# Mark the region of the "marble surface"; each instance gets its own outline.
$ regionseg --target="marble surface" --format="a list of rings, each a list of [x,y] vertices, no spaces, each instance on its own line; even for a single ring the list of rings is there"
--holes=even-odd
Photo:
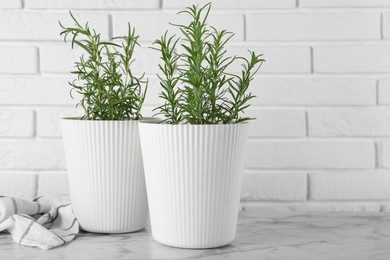
[[[9,234],[0,233],[0,259],[8,260],[15,259],[32,260],[36,259],[45,260],[53,259],[57,260],[100,259],[205,259],[270,259],[291,260],[298,259],[333,260],[344,259],[363,260],[390,259],[390,213],[304,213],[270,212],[240,212],[239,223],[236,239],[232,244],[221,248],[206,250],[192,250],[173,248],[162,245],[153,240],[149,228],[143,231],[131,234],[101,235],[83,233],[74,241],[66,246],[47,251],[25,247],[15,244]]]

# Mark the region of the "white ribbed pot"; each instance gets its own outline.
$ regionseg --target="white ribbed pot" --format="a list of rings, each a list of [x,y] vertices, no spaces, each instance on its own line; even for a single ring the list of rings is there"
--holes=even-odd
[[[188,124],[178,125],[147,123],[140,123],[139,125],[150,214],[152,233],[155,240],[166,245],[185,248],[210,248],[222,246],[231,243],[234,239],[236,232],[243,169],[244,153],[247,135],[247,124],[215,125],[192,125]]]
[[[65,118],[62,122],[62,129],[67,165],[70,192],[72,207],[75,215],[83,229],[90,232],[107,233],[121,233],[137,231],[142,229],[146,226],[148,217],[148,208],[141,149],[139,137],[138,122],[133,120],[123,121],[100,121]]]

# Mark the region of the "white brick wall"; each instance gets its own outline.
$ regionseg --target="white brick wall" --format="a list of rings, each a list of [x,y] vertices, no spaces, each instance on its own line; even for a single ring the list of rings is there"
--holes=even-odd
[[[47,9],[51,10],[58,9],[86,9],[109,10],[134,9],[141,9],[139,10],[148,9],[155,9],[159,8],[159,1],[153,0],[134,0],[130,1],[126,0],[94,0],[89,1],[69,0],[58,0],[54,1],[50,0],[25,0],[25,4],[26,8],[33,9]]]
[[[0,142],[0,170],[65,170],[65,161],[63,147],[61,142],[37,141],[29,140],[24,142],[18,141],[10,141]]]
[[[58,21],[68,21],[69,15],[66,11],[62,12],[53,12],[31,11],[27,12],[19,11],[2,11],[0,14],[0,32],[1,30],[0,39],[3,40],[26,40],[24,41],[33,40],[53,40],[55,41],[59,39],[58,32],[59,34],[59,28]],[[75,15],[87,17],[92,27],[93,25],[101,34],[103,38],[108,38],[108,15],[106,14],[87,12],[89,13],[81,12],[75,12]]]
[[[131,21],[131,25],[136,27],[140,38],[144,41],[153,41],[158,38],[169,28],[172,34],[179,34],[179,29],[174,26],[167,26],[169,22],[179,24],[188,21],[185,16],[176,16],[177,11],[161,12],[151,12],[139,13],[141,12],[117,13],[113,14],[113,35],[123,35],[127,33],[127,25],[128,21]],[[227,13],[216,13],[214,12],[210,15],[209,22],[217,27],[233,31],[235,35],[232,41],[242,41],[244,38],[244,15],[239,13],[231,11]]]
[[[314,47],[314,70],[318,73],[333,73],[337,74],[350,73],[360,74],[365,73],[390,73],[390,61],[387,57],[387,53],[390,53],[390,43],[360,44],[354,44],[342,45],[336,45],[318,46]]]
[[[390,78],[383,78],[379,80],[378,95],[378,103],[382,105],[390,105]]]
[[[51,106],[56,105],[74,105],[75,101],[70,98],[69,93],[70,89],[66,87],[67,83],[71,78],[59,77],[48,77],[37,75],[33,77],[7,75],[4,77],[0,77],[0,105],[7,105],[11,106],[20,105],[47,105]]]
[[[380,13],[352,12],[318,12],[302,13],[298,12],[290,13],[273,13],[251,13],[247,15],[247,39],[251,41],[278,40],[284,41],[305,40],[315,40],[319,41],[324,40],[379,40],[381,35],[380,26]]]
[[[307,177],[305,172],[300,172],[290,172],[286,173],[280,172],[264,172],[246,173],[243,180],[242,195],[241,197],[243,201],[252,201],[256,200],[271,201],[305,201],[307,197],[306,188]]]
[[[232,10],[241,9],[245,10],[262,9],[278,9],[291,8],[295,8],[296,4],[296,0],[276,0],[278,1],[270,0],[243,0],[239,1],[235,0],[213,0],[213,8],[218,9],[234,9]],[[177,9],[177,8],[181,9],[187,7],[195,2],[192,0],[183,0],[179,1],[175,0],[165,0],[161,3],[163,3],[163,8],[170,9],[170,8]],[[202,5],[211,2],[208,0],[198,0],[196,2]]]
[[[0,73],[19,74],[33,74],[38,72],[39,65],[38,62],[38,55],[37,48],[28,46],[29,47],[19,46],[0,46],[0,56],[2,61],[0,64]],[[4,31],[1,28],[0,31]]]
[[[310,181],[310,198],[313,200],[373,200],[390,199],[390,191],[388,188],[390,184],[390,175],[385,172],[336,172],[332,173],[328,172],[321,172],[317,173],[312,173],[309,175]]]
[[[247,115],[256,118],[261,118],[261,120],[253,120],[249,126],[249,136],[252,137],[303,137],[306,135],[305,118],[305,111],[302,109],[259,109],[255,110],[251,109],[252,110],[248,110]]]
[[[0,111],[0,137],[28,137],[30,138],[34,136],[35,124],[34,110],[25,110],[9,109],[5,109]]]
[[[22,1],[20,0],[15,0],[11,1],[5,0],[0,0],[0,8],[5,10],[6,9],[17,9],[22,8]]]
[[[242,195],[242,209],[247,210],[265,209],[323,211],[390,211],[390,0],[214,0],[210,23],[218,27],[234,31],[236,35],[228,47],[229,53],[245,55],[248,49],[264,54],[267,61],[254,80],[251,91],[258,96],[247,114],[258,118],[250,126]],[[183,22],[183,18],[174,16],[177,11],[195,2],[203,4],[209,0],[82,0],[0,0],[0,194],[27,197],[49,194],[68,199],[65,159],[61,140],[60,117],[80,115],[74,106],[76,102],[69,97],[68,82],[74,61],[79,58],[80,51],[73,51],[62,42],[58,20],[71,25],[68,10],[72,10],[84,22],[88,20],[105,38],[126,32],[128,22],[135,26],[141,37],[142,47],[136,50],[135,74],[146,73],[150,81],[149,94],[145,103],[145,115],[152,115],[151,109],[158,104],[159,83],[156,76],[159,54],[150,48],[152,42],[169,28],[173,32],[178,32],[168,22]],[[241,68],[236,64],[230,70],[237,73]]]
[[[280,74],[284,73],[293,74],[301,74],[310,73],[311,69],[311,65],[310,46],[276,46],[253,44],[236,44],[228,47],[228,52],[233,55],[239,55],[244,56],[248,54],[248,49],[255,51],[257,53],[262,53],[266,54],[267,61],[263,65],[261,70],[263,74]],[[231,71],[236,73],[241,71],[241,63],[234,63],[230,69]]]
[[[390,108],[355,108],[317,109],[313,109],[308,112],[309,136],[320,136],[324,137],[329,136],[358,136],[367,137],[390,136]]]
[[[252,169],[343,169],[369,169],[375,167],[375,148],[373,142],[365,141],[342,141],[326,140],[316,141],[303,140],[296,140],[256,141],[249,141],[246,156],[246,167]]]
[[[370,1],[364,0],[301,0],[301,5],[304,7],[342,7],[340,8],[347,7],[353,8],[366,7],[390,7],[390,1],[388,0],[368,0]]]
[[[369,78],[334,78],[333,76],[325,78],[314,77],[309,75],[298,77],[300,78],[280,77],[255,78],[252,87],[252,92],[256,94],[259,98],[255,99],[253,103],[259,106],[337,106],[367,106],[376,104],[376,80]]]

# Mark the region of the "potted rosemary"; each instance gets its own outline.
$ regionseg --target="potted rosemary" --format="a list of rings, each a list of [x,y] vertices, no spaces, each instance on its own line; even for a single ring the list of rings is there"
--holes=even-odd
[[[75,64],[75,70],[71,72],[76,76],[75,80],[70,82],[71,92],[77,92],[81,98],[78,104],[83,110],[85,114],[80,118],[62,118],[62,130],[66,156],[72,208],[82,228],[86,231],[104,233],[119,233],[136,231],[144,228],[148,217],[148,208],[138,127],[138,122],[142,118],[141,110],[145,97],[148,82],[141,77],[133,75],[130,67],[133,60],[134,49],[138,44],[138,38],[133,27],[128,24],[128,35],[114,38],[110,41],[103,41],[99,33],[89,27],[87,22],[83,27],[70,12],[74,23],[74,27],[66,27],[61,24],[64,41],[71,39],[72,48],[77,47],[83,49],[84,53]]]
[[[188,248],[209,248],[227,245],[235,239],[244,160],[243,156],[247,137],[248,121],[253,118],[245,117],[243,114],[253,96],[248,90],[253,77],[264,60],[252,51],[249,58],[227,56],[225,45],[233,37],[233,33],[209,27],[206,22],[212,5],[208,4],[202,7],[192,6],[179,13],[189,15],[193,20],[187,25],[177,25],[184,38],[169,37],[166,33],[155,42],[156,49],[161,53],[160,82],[162,89],[160,97],[164,100],[164,104],[156,108],[158,114],[164,118],[161,122],[141,122],[139,125],[151,222],[152,233],[155,240],[170,246]],[[238,75],[228,73],[228,68],[232,63],[242,60],[242,72]]]

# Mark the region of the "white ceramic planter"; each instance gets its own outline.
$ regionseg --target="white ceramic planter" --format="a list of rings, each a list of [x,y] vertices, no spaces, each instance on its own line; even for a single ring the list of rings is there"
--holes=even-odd
[[[148,217],[148,208],[141,150],[139,138],[138,121],[100,121],[69,119],[62,119],[62,130],[65,149],[72,208],[82,228],[86,231],[104,233],[118,233],[131,232],[143,229],[146,225]]]
[[[234,240],[236,230],[242,178],[244,152],[247,135],[247,124],[217,125],[176,125],[145,123],[140,123],[139,125],[147,188],[152,232],[154,239],[163,244],[176,247],[191,248],[209,248],[222,246],[228,244]]]

